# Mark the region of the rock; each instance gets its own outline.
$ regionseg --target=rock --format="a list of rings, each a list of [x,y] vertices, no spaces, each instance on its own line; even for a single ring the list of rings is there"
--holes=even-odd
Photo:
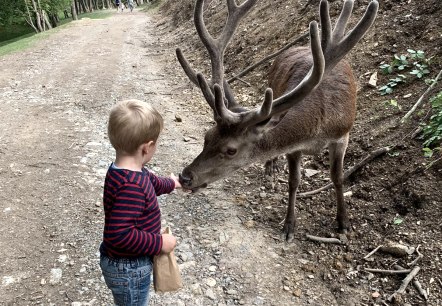
[[[255,221],[251,220],[248,220],[243,223],[246,228],[251,228],[255,227]]]
[[[193,284],[190,286],[191,292],[195,295],[200,295],[202,294],[202,290],[200,286],[200,284],[196,283],[197,284]]]
[[[293,291],[293,295],[297,297],[300,297],[302,293],[301,289],[298,288]]]
[[[374,88],[376,88],[377,84],[377,72],[374,72],[370,77],[369,82],[368,80],[368,85]]]
[[[380,293],[376,291],[372,293],[372,297],[376,299],[377,298],[380,296]]]
[[[176,114],[175,115],[175,121],[178,122],[182,122],[182,119],[180,115]]]
[[[350,191],[343,193],[343,196],[346,197],[351,197],[353,193],[351,192],[353,191]]]
[[[205,296],[212,300],[216,300],[216,297],[213,291],[212,292],[212,288],[211,290],[210,288],[206,290]]]
[[[226,234],[228,233],[222,232],[219,234],[219,238],[220,244],[222,244],[228,240],[229,238],[230,237]]]
[[[215,279],[211,278],[207,278],[205,282],[208,286],[213,287],[215,286],[217,282],[216,281]]]
[[[228,291],[227,289],[227,294],[230,295],[236,295],[237,294],[237,290],[233,289],[229,289]]]
[[[305,176],[307,177],[311,177],[319,173],[320,171],[312,169],[307,169],[303,170],[305,171]]]
[[[49,282],[51,285],[55,285],[55,284],[59,283],[62,277],[62,269],[57,268],[53,268],[52,270],[51,268],[51,273]]]

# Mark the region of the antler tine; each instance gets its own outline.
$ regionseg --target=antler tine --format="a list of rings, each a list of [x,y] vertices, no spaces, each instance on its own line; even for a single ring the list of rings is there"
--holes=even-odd
[[[322,37],[322,47],[326,64],[326,71],[331,70],[356,44],[362,37],[375,20],[376,14],[379,6],[377,0],[373,0],[368,6],[364,15],[355,27],[345,35],[345,29],[352,12],[354,0],[346,0],[344,3],[343,8],[334,28],[331,32],[331,25],[329,13],[329,6],[327,0],[321,0],[320,7],[320,13]]]
[[[202,73],[199,73],[196,75],[197,79],[198,85],[200,88],[204,96],[204,97],[212,109],[215,111],[215,98],[206,79],[205,78]]]
[[[215,97],[215,105],[216,111],[219,117],[217,121],[230,125],[238,124],[245,127],[261,122],[269,118],[270,113],[272,109],[273,99],[273,92],[271,88],[267,88],[265,94],[265,98],[260,108],[256,110],[238,113],[233,112],[228,109],[225,105],[222,100],[221,87],[217,84],[214,85]],[[216,92],[219,90],[219,93]]]
[[[225,105],[223,96],[222,89],[218,84],[214,84],[213,89],[214,93],[215,105],[215,120],[219,123],[224,123],[230,125],[236,124],[241,122],[241,118],[240,115],[229,110]]]
[[[234,0],[227,0],[228,14],[226,24],[220,36],[216,39],[213,38],[206,28],[203,16],[203,8],[204,0],[197,0],[195,8],[194,21],[199,37],[207,49],[211,60],[212,76],[211,84],[218,84],[222,88],[227,84],[224,81],[224,70],[223,59],[225,50],[237,27],[239,22],[257,1],[258,0],[248,0],[238,7]],[[228,89],[229,93],[231,100],[233,98],[230,89]]]
[[[199,84],[197,77],[197,75],[193,69],[191,68],[189,63],[186,58],[185,58],[181,49],[177,47],[176,52],[177,58],[183,69],[188,77],[194,84],[198,86]]]

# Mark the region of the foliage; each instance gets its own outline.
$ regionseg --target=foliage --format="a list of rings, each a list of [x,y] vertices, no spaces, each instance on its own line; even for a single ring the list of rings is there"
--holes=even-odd
[[[425,57],[424,51],[418,50],[408,49],[406,55],[395,55],[390,63],[382,63],[379,67],[382,73],[388,75],[396,73],[394,77],[389,79],[389,82],[385,85],[381,86],[379,89],[381,95],[391,94],[398,85],[406,82],[407,78],[405,74],[406,73],[413,76],[418,79],[422,79],[426,75],[430,73],[429,68],[430,60]]]
[[[399,110],[402,110],[402,108],[400,104],[398,104],[397,100],[393,99],[392,99],[385,101],[385,104],[388,106],[390,106]]]
[[[428,123],[422,125],[423,132],[422,137],[424,140],[423,144],[425,148],[423,153],[427,156],[431,158],[432,152],[431,148],[436,147],[441,145],[442,141],[442,91],[435,96],[430,99],[430,103],[432,108],[432,115]]]

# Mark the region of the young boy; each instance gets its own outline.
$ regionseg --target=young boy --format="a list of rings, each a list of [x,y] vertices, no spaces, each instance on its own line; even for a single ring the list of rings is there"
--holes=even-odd
[[[115,304],[119,306],[128,305],[148,305],[153,256],[162,252],[169,253],[175,248],[176,238],[169,234],[161,234],[161,217],[160,210],[157,200],[158,195],[169,193],[181,186],[176,177],[172,173],[170,178],[158,177],[144,167],[151,159],[155,152],[159,135],[163,127],[163,120],[160,114],[150,105],[137,100],[127,100],[117,104],[111,109],[108,126],[108,133],[109,139],[116,152],[115,162],[110,165],[105,180],[103,200],[104,204],[105,220],[103,239],[100,248],[100,266],[107,285],[112,292]]]

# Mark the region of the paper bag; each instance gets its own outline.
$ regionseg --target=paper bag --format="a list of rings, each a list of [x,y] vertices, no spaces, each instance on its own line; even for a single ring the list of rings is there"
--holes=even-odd
[[[173,251],[168,254],[161,254],[154,257],[153,273],[154,279],[154,290],[157,292],[168,292],[175,291],[183,287],[182,281],[178,265]],[[164,232],[166,234],[171,234],[171,230],[167,226]]]

